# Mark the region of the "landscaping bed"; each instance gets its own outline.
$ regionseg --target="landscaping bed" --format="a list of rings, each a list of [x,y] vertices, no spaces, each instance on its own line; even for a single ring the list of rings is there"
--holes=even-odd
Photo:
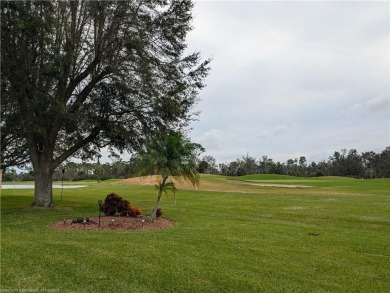
[[[48,226],[52,229],[57,230],[134,230],[154,230],[172,227],[174,226],[174,222],[166,219],[160,218],[156,218],[153,222],[151,217],[147,216],[140,216],[135,218],[131,217],[107,217],[105,216],[100,218],[100,227],[99,224],[99,217],[88,218],[88,221],[83,222],[79,223],[73,223],[73,219],[67,219],[60,221],[52,223]]]

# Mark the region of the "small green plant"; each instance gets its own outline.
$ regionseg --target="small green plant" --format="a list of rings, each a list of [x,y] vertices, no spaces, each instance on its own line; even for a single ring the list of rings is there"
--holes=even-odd
[[[101,211],[107,216],[114,216],[118,214],[121,216],[125,216],[136,217],[141,214],[141,210],[137,207],[131,205],[129,201],[125,200],[117,194],[113,193],[107,195],[104,203],[101,207]]]

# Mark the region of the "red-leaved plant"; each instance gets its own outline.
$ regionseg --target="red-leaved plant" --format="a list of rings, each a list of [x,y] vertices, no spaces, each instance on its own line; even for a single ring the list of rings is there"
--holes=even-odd
[[[161,209],[159,207],[156,212],[156,217],[159,217],[163,215],[161,214],[163,214]]]
[[[114,216],[118,214],[121,216],[125,216],[136,217],[140,215],[141,211],[139,208],[132,205],[129,202],[118,195],[114,193],[112,193],[107,195],[105,200],[101,207],[101,211],[107,216]]]

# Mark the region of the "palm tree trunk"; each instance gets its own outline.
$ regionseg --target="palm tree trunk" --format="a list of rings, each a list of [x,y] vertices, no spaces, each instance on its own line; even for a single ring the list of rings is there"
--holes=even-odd
[[[153,220],[156,219],[157,209],[158,209],[162,194],[164,185],[165,185],[166,181],[168,178],[168,176],[164,176],[162,177],[163,179],[159,189],[157,199],[153,210],[151,216]]]

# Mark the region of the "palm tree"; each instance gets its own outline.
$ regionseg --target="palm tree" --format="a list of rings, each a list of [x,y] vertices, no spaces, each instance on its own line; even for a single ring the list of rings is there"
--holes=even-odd
[[[155,219],[162,194],[170,190],[174,192],[176,191],[175,184],[167,181],[170,176],[181,177],[195,186],[198,186],[200,182],[200,177],[196,167],[196,160],[199,153],[205,151],[201,145],[192,142],[182,134],[174,131],[170,131],[168,132],[154,137],[138,155],[138,170],[144,175],[151,175],[156,174],[161,175],[161,182],[155,186],[158,191],[156,203],[152,212],[152,218]]]

